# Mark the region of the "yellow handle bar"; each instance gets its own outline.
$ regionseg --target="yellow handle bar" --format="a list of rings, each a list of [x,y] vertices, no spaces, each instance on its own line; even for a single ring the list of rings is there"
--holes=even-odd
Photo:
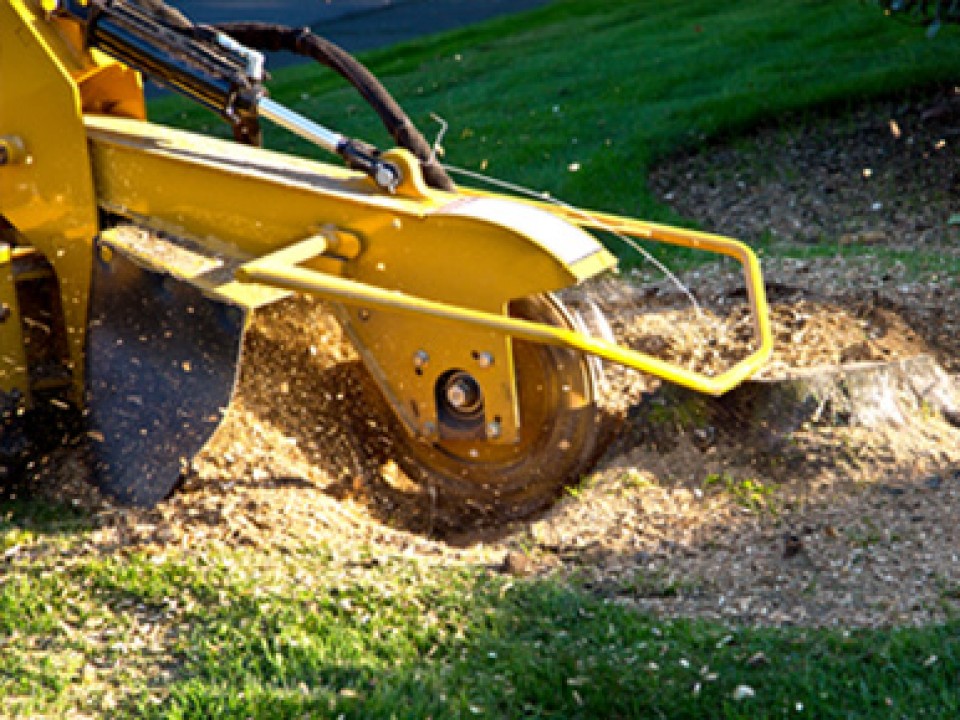
[[[561,328],[443,303],[299,267],[295,264],[320,255],[327,249],[323,237],[315,237],[245,264],[236,272],[238,280],[309,293],[348,304],[379,307],[397,312],[420,314],[476,325],[526,340],[571,348],[660,377],[670,382],[710,395],[720,395],[735,387],[760,369],[770,356],[773,344],[765,293],[758,259],[751,249],[741,242],[715,235],[654,224],[611,215],[586,214],[575,210],[534,203],[584,228],[618,232],[632,236],[733,257],[742,265],[758,343],[755,351],[718,376],[709,376],[622,346]]]

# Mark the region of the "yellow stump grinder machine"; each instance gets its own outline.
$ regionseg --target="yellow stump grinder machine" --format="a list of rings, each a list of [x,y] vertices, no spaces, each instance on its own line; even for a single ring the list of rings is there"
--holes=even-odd
[[[770,353],[770,333],[758,261],[747,247],[731,239],[455,186],[425,140],[379,82],[347,53],[305,29],[250,23],[197,25],[160,0],[0,0],[0,465],[13,467],[39,432],[59,433],[56,417],[67,407],[88,440],[101,486],[124,502],[149,505],[169,495],[187,463],[215,431],[234,390],[243,333],[254,310],[297,292],[328,300],[402,431],[403,463],[451,497],[521,505],[582,474],[596,458],[600,441],[597,402],[599,360],[626,365],[704,393],[721,394],[757,371]],[[604,232],[731,256],[742,265],[756,331],[751,354],[716,376],[698,374],[588,332],[582,317],[559,301],[556,293],[615,267],[616,259],[597,239]],[[264,51],[284,51],[310,56],[345,76],[379,115],[399,147],[384,151],[331,130],[273,101],[265,88]],[[232,142],[162,126],[147,120],[142,81],[145,76],[219,113],[234,131]],[[342,159],[332,164],[270,151],[259,142],[263,120],[278,125]]]

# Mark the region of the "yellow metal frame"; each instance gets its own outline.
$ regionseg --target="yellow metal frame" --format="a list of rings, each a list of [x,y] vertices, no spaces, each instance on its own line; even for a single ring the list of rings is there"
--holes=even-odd
[[[756,350],[721,374],[708,376],[619,345],[564,329],[431,301],[298,267],[285,252],[266,256],[243,266],[237,272],[237,279],[311,294],[349,304],[384,308],[394,312],[426,316],[473,325],[525,340],[570,348],[645,372],[705,394],[720,395],[735,387],[760,369],[772,352],[773,343],[759,262],[754,253],[742,243],[723,237],[651,224],[605,214],[577,224],[606,229],[616,226],[617,231],[629,235],[724,255],[735,259],[743,265],[757,341]],[[307,254],[324,252],[322,247],[313,246]]]
[[[495,344],[502,356],[510,357],[509,347],[489,337],[489,332],[572,348],[646,372],[706,394],[721,395],[757,371],[771,355],[773,343],[759,260],[748,246],[730,238],[646,222],[610,214],[590,212],[463,189],[455,196],[420,189],[395,198],[381,195],[362,177],[350,171],[168,129],[112,118],[88,117],[101,203],[150,218],[165,229],[218,238],[239,254],[259,258],[239,274],[246,282],[306,292],[356,307],[369,306],[392,311],[384,322],[351,322],[362,350],[383,343],[388,333],[393,339],[433,334],[443,345],[470,348]],[[517,232],[490,221],[446,212],[454,205],[474,200],[488,200],[525,206],[586,230],[612,231],[633,237],[731,257],[742,266],[754,324],[756,346],[752,353],[719,375],[708,376],[646,354],[573,332],[506,317],[507,302],[521,296],[563,288],[586,279],[612,266],[613,258],[600,249],[568,264],[529,235],[504,246],[506,236],[517,238]],[[335,232],[344,231],[363,246],[358,258],[334,261],[326,252],[312,252],[310,268],[300,268],[283,249],[312,234],[319,217]],[[411,426],[430,424],[433,390],[425,381],[415,395],[417,408],[408,419]],[[399,347],[393,342],[375,354],[399,358],[382,364],[410,371],[418,342]],[[485,336],[458,337],[458,333],[473,333],[450,325],[456,322],[488,332]],[[417,168],[401,153],[393,153],[407,175]],[[140,177],[168,177],[163,187],[145,186]],[[311,176],[331,184],[307,189],[300,182]],[[506,282],[504,271],[522,271],[524,282]],[[427,316],[443,322],[430,331],[423,321]],[[495,300],[483,302],[484,287],[490,287]],[[506,405],[499,405],[500,414],[516,417]],[[415,377],[402,381],[407,395]],[[413,314],[413,324],[407,324],[398,316]],[[513,385],[509,372],[497,381]],[[461,356],[450,367],[469,362]],[[471,274],[483,282],[466,282]]]
[[[431,191],[419,194],[413,183],[397,196],[385,196],[361,174],[341,168],[127,119],[88,115],[86,122],[100,207],[207,248],[227,267],[270,254],[316,235],[337,239],[337,246],[309,261],[311,271],[479,312],[505,315],[512,300],[569,286],[616,262],[588,233],[537,209]],[[473,372],[483,387],[486,413],[502,427],[497,443],[517,440],[520,422],[510,338],[499,331],[427,316],[404,316],[353,309],[339,313],[349,335],[403,423],[413,432],[431,438],[439,428],[435,391],[439,376],[453,367]],[[197,274],[168,263],[171,273],[240,304],[255,306],[247,297],[265,285],[241,287],[221,270]],[[390,155],[410,178],[420,169],[407,152],[395,151]],[[520,230],[502,217],[510,210],[529,227]],[[492,356],[494,363],[477,361]]]
[[[83,382],[83,363],[93,240],[98,230],[97,207],[82,116],[84,112],[109,112],[130,117],[146,117],[139,75],[103,56],[82,52],[79,27],[47,17],[49,8],[39,0],[8,0],[0,3],[0,132],[4,146],[16,150],[0,168],[0,213],[14,226],[22,237],[45,256],[58,278],[76,400],[81,401]]]
[[[714,234],[690,230],[599,212],[587,211],[545,203],[523,201],[553,213],[582,228],[604,232],[612,232],[642,240],[686,248],[729,257],[740,264],[750,307],[756,345],[755,351],[719,375],[709,377],[631,350],[622,360],[617,358],[617,352],[605,358],[658,376],[673,383],[715,396],[729,391],[754,374],[768,361],[773,349],[773,339],[769,316],[769,309],[759,259],[749,246],[737,240]],[[466,190],[468,194],[484,196],[488,193]]]
[[[83,52],[77,25],[47,16],[39,0],[7,0],[0,4],[0,139],[17,162],[0,167],[0,211],[26,240],[46,256],[59,280],[73,368],[76,397],[80,398],[93,239],[98,233],[98,209],[199,247],[204,262],[182,265],[173,255],[157,254],[116,234],[104,233],[105,252],[123,252],[232,302],[254,308],[295,289],[335,301],[350,337],[403,423],[414,433],[433,438],[437,432],[436,387],[443,372],[458,368],[473,373],[483,389],[486,415],[501,429],[491,442],[510,443],[519,438],[520,420],[511,342],[515,338],[571,348],[644,371],[704,393],[721,395],[757,370],[770,355],[772,343],[759,262],[747,246],[727,238],[467,190],[447,194],[425,187],[416,160],[401,150],[387,154],[405,177],[396,195],[386,195],[359,172],[146,123],[138,74],[97,54]],[[742,264],[756,330],[755,352],[718,376],[709,377],[630,349],[564,329],[509,317],[509,306],[514,300],[575,285],[614,265],[615,260],[590,233],[595,229],[727,255]]]

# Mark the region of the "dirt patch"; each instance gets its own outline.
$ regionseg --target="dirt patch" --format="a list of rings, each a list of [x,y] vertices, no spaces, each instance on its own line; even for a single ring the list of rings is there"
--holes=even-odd
[[[955,521],[960,495],[960,431],[936,412],[917,412],[906,424],[870,427],[811,423],[789,434],[789,449],[763,450],[676,410],[651,415],[648,401],[657,384],[632,372],[610,371],[608,395],[624,417],[616,440],[594,474],[536,519],[449,531],[465,518],[446,517],[431,495],[401,472],[391,438],[396,429],[382,403],[371,393],[355,355],[322,303],[298,298],[266,310],[248,335],[239,393],[213,441],[194,461],[179,492],[152,511],[116,509],[88,488],[83,462],[65,448],[40,464],[38,486],[95,512],[100,522],[95,542],[104,550],[213,545],[292,549],[321,542],[347,555],[361,547],[446,562],[505,563],[507,572],[561,574],[619,601],[670,615],[705,616],[752,623],[870,625],[932,622],[955,610],[960,594],[959,530]],[[814,217],[818,236],[873,242],[886,249],[917,243],[955,253],[938,194],[928,187],[960,170],[957,158],[919,134],[942,114],[919,122],[931,108],[954,113],[953,95],[941,94],[921,100],[892,101],[809,129],[777,130],[668,165],[655,172],[654,185],[681,211],[704,219],[702,224],[731,235],[771,234],[811,241],[805,229]],[[953,277],[864,256],[766,262],[777,350],[764,376],[772,378],[797,368],[932,355],[949,373],[960,373],[959,292]],[[709,266],[683,278],[703,308],[698,315],[670,283],[606,280],[587,291],[600,298],[620,341],[711,374],[750,350],[751,339],[742,290],[726,268]],[[887,143],[900,150],[923,147],[916,176],[895,175],[887,197],[873,194],[887,171],[897,173],[906,156],[860,157]],[[904,104],[916,112],[895,117],[900,136],[893,137],[890,111]],[[895,189],[908,181],[919,187],[908,199]],[[781,157],[773,151],[786,138]],[[826,140],[820,133],[841,128]]]
[[[673,616],[710,617],[754,624],[849,625],[921,624],[941,619],[956,610],[960,584],[955,517],[960,494],[960,437],[955,416],[947,418],[921,406],[914,414],[877,424],[830,420],[804,422],[779,435],[780,428],[741,427],[733,411],[717,416],[676,394],[662,403],[655,392],[634,406],[603,467],[553,510],[524,529],[522,545],[547,569],[565,573],[616,601]],[[956,370],[957,340],[917,320],[936,310],[915,295],[899,293],[896,278],[880,279],[865,262],[838,260],[788,261],[765,269],[772,281],[772,318],[778,349],[760,377],[771,381],[805,367],[828,376],[851,363],[887,363],[899,358],[933,355]],[[729,299],[729,276],[709,269],[696,280],[702,302],[716,307]],[[698,334],[683,332],[671,309],[653,325],[675,328],[668,351],[681,359],[695,354],[684,339]],[[851,275],[875,286],[878,294],[864,297],[839,280]],[[723,343],[708,344],[700,337],[691,343],[721,357]],[[960,292],[947,292],[942,310],[956,308]],[[620,331],[643,333],[644,321],[635,318]],[[735,308],[726,324],[736,328],[742,320],[742,309]],[[776,443],[759,442],[766,429],[774,431]],[[668,290],[657,292],[658,303],[670,307]],[[824,287],[841,290],[835,297],[824,293]]]
[[[865,428],[811,425],[791,434],[789,452],[764,453],[723,433],[714,441],[670,417],[666,432],[651,432],[648,412],[626,430],[608,463],[578,496],[530,527],[530,538],[545,556],[599,591],[627,603],[673,615],[716,617],[762,624],[868,625],[930,622],[956,611],[960,585],[955,518],[960,491],[960,433],[942,417],[914,417],[905,424]],[[666,202],[715,231],[756,242],[782,241],[831,247],[859,246],[859,256],[764,262],[777,348],[763,375],[771,378],[793,369],[930,354],[955,377],[960,370],[957,282],[935,262],[917,267],[909,256],[918,251],[942,261],[958,258],[957,234],[951,221],[960,162],[955,147],[960,108],[955,90],[946,89],[865,106],[843,117],[813,117],[665,163],[651,175],[651,188]],[[727,273],[714,266],[684,278],[704,304],[713,308],[731,301]],[[661,305],[679,301],[669,284],[644,291]],[[720,335],[736,334],[742,320],[734,308]],[[694,352],[682,345],[669,351],[681,358]],[[694,343],[718,355],[717,344]],[[682,327],[667,315],[664,327]]]
[[[960,164],[957,159],[960,136],[960,95],[950,87],[909,94],[861,106],[852,111],[788,118],[785,122],[662,164],[649,175],[651,190],[683,215],[716,232],[754,242],[768,237],[793,241],[876,245],[907,248],[930,244],[957,256],[956,230],[947,223],[956,210],[955,199],[960,188]]]

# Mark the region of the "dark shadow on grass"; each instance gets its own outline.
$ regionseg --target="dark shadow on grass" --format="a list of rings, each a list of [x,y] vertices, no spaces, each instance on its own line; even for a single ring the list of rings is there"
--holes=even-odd
[[[25,530],[38,534],[52,536],[56,535],[71,536],[94,529],[96,525],[96,519],[91,513],[68,502],[57,502],[44,498],[31,497],[29,492],[8,490],[0,502],[0,533],[10,529]]]
[[[96,525],[95,517],[85,503],[69,497],[70,493],[65,490],[51,494],[48,478],[38,481],[38,477],[47,475],[52,467],[62,461],[63,450],[78,457],[82,455],[82,421],[78,413],[71,409],[61,409],[59,405],[49,404],[29,412],[13,426],[0,428],[17,452],[6,456],[1,464],[5,470],[0,478],[0,528],[14,527],[44,534],[66,534],[92,529]],[[77,483],[87,482],[85,477],[74,478]]]
[[[452,578],[448,587],[431,586],[402,593],[395,601],[369,593],[374,586],[337,591],[311,598],[285,597],[266,602],[243,594],[226,607],[209,608],[189,622],[182,664],[170,683],[150,688],[166,696],[158,705],[132,700],[121,714],[142,717],[296,718],[307,717],[382,718],[524,717],[539,718],[775,718],[803,715],[822,718],[955,717],[960,705],[954,686],[960,667],[960,637],[956,624],[912,630],[795,632],[737,629],[691,621],[663,622],[549,581],[509,583],[483,575]]]

